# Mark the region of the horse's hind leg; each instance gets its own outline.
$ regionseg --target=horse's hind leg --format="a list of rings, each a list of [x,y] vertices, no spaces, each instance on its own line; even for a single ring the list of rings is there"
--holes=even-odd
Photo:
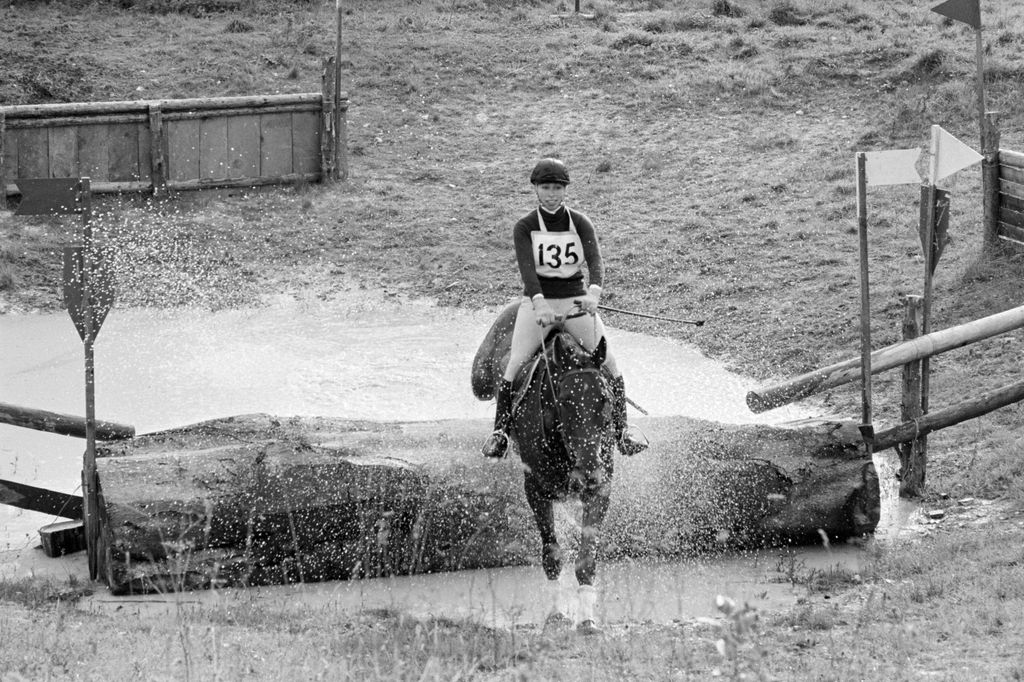
[[[555,530],[552,500],[545,494],[531,477],[527,475],[525,488],[527,500],[534,514],[535,521],[542,539],[542,565],[548,581],[552,607],[546,623],[555,624],[568,620],[565,610],[559,578],[562,570],[563,559],[561,549],[557,541]]]
[[[578,593],[579,602],[578,629],[582,634],[596,634],[601,632],[596,623],[596,591],[594,584],[597,563],[596,558],[600,530],[608,510],[610,499],[610,490],[608,485],[600,485],[586,490],[582,498],[583,508],[583,521],[580,546],[575,566],[575,574],[579,584]]]

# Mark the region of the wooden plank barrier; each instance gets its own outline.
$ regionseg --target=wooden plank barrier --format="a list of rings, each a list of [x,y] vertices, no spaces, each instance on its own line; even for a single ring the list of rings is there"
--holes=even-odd
[[[1001,149],[998,154],[998,194],[997,235],[1000,239],[1017,244],[1024,245],[1024,153]]]
[[[6,106],[0,109],[0,208],[9,196],[19,195],[18,179],[90,176],[94,192],[150,192],[313,182],[331,178],[340,162],[322,158],[323,154],[335,155],[345,148],[344,140],[335,139],[345,127],[332,122],[335,116],[343,120],[348,100],[345,92],[338,96],[340,112],[325,118],[324,111],[336,107],[319,92],[283,95]]]
[[[873,374],[898,367],[910,362],[935,355],[1012,330],[1024,327],[1024,305],[970,322],[927,334],[874,351],[871,355],[871,370]],[[861,376],[861,361],[859,357],[831,365],[781,383],[748,392],[746,401],[752,412],[759,413],[784,405],[833,387],[860,380]]]

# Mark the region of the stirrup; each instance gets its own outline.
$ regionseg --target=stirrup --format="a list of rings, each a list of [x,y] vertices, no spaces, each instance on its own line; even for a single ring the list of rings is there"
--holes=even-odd
[[[622,455],[631,457],[645,450],[649,447],[649,442],[645,435],[637,429],[627,426],[623,431],[618,441],[618,446],[619,450]]]
[[[486,440],[481,449],[482,455],[489,458],[500,459],[506,457],[509,443],[508,438],[503,430],[497,428]]]

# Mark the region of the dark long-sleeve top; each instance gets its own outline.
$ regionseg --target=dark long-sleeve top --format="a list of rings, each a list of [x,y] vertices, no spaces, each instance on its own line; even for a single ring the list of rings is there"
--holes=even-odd
[[[542,230],[538,220],[538,211],[534,210],[519,220],[512,229],[516,256],[524,288],[524,295],[531,298],[540,293],[547,298],[567,298],[586,294],[582,268],[569,277],[546,277],[538,274],[531,233]],[[569,214],[583,248],[583,257],[590,284],[601,286],[603,279],[603,267],[599,245],[592,221],[584,214],[563,206],[554,213],[543,211],[543,220],[548,232],[566,232],[570,230]]]

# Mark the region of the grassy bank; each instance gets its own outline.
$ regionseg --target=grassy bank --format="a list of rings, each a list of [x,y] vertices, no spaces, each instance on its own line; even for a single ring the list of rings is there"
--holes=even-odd
[[[352,286],[431,297],[443,305],[477,308],[505,303],[518,291],[508,234],[515,218],[531,208],[528,172],[538,156],[561,155],[574,173],[569,202],[594,218],[606,253],[608,304],[655,314],[709,319],[700,330],[626,317],[608,318],[615,326],[680,338],[750,377],[781,379],[857,355],[859,297],[853,161],[855,151],[925,146],[933,122],[977,148],[972,32],[929,11],[932,2],[725,0],[584,3],[594,19],[554,16],[572,5],[455,0],[403,2],[344,2],[343,86],[351,97],[348,126],[351,178],[339,186],[107,205],[94,223],[121,280],[119,305],[241,306],[281,292],[322,298]],[[622,629],[597,642],[375,613],[355,622],[318,612],[183,612],[167,622],[85,613],[67,601],[21,600],[15,592],[38,594],[38,585],[0,588],[1,669],[26,677],[289,677],[371,679],[678,679],[739,675],[738,663],[782,679],[1020,679],[1020,642],[1022,531],[1014,511],[1024,500],[1021,411],[1016,405],[929,437],[928,505],[954,508],[962,497],[999,498],[1007,506],[983,526],[946,521],[941,532],[907,545],[877,548],[871,573],[820,590],[809,575],[807,604],[791,613],[768,614],[721,653],[715,647],[740,621]],[[0,101],[5,104],[318,91],[320,60],[333,53],[334,4],[246,1],[230,12],[189,0],[141,0],[121,3],[13,3],[1,10]],[[951,238],[936,272],[933,328],[943,328],[1019,305],[1024,258],[1013,250],[991,259],[981,256],[980,175],[975,167],[952,178]],[[873,329],[877,347],[899,339],[902,295],[921,293],[923,266],[917,234],[918,187],[873,188],[869,194]],[[75,222],[0,214],[0,313],[60,309],[59,247],[74,238]],[[983,13],[989,108],[1001,110],[1004,147],[1024,150],[1022,8],[986,2]],[[1010,333],[934,359],[931,405],[944,406],[1018,379],[1022,333]],[[898,419],[898,374],[876,380],[878,422]],[[860,409],[856,385],[815,398],[822,409],[854,419]]]

